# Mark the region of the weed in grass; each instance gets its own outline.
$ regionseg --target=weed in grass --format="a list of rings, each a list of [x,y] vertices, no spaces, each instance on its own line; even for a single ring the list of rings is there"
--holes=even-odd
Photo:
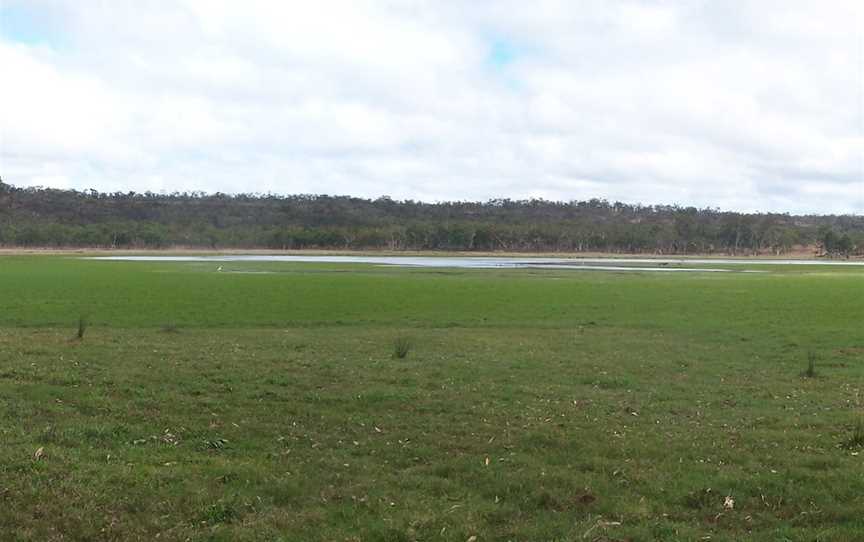
[[[864,418],[858,420],[854,428],[851,436],[843,442],[841,444],[841,448],[849,450],[856,449],[864,447]]]
[[[806,369],[801,373],[802,377],[809,378],[814,378],[819,375],[816,370],[816,363],[817,357],[814,351],[808,351],[808,364]]]
[[[411,344],[410,340],[404,337],[399,337],[394,340],[393,345],[393,357],[399,359],[403,359],[407,357],[411,349]]]
[[[42,431],[40,436],[39,441],[45,443],[58,443],[58,437],[56,427],[49,425]]]
[[[225,439],[221,438],[217,438],[217,439],[205,441],[205,446],[207,449],[218,450],[224,449],[229,442]]]
[[[208,506],[203,512],[203,521],[212,524],[230,523],[239,517],[236,509],[232,503],[226,503],[221,501]]]
[[[162,325],[160,330],[164,333],[177,333],[179,332],[179,328],[175,322],[169,322],[167,323]]]
[[[76,336],[77,340],[83,340],[86,330],[88,326],[88,322],[86,317],[82,315],[78,320],[78,324]]]
[[[701,489],[692,491],[685,496],[682,503],[687,507],[695,510],[709,508],[714,505],[717,500],[711,488]]]

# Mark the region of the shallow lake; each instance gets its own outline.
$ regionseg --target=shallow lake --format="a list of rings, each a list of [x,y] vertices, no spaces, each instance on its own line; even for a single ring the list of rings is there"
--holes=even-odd
[[[108,256],[92,257],[87,259],[119,261],[165,262],[257,262],[365,264],[408,267],[492,269],[501,268],[533,268],[614,271],[693,272],[755,272],[751,270],[734,269],[737,265],[809,265],[864,266],[863,262],[780,259],[736,259],[633,258],[546,258],[524,257],[479,257],[457,256],[428,257],[418,256],[337,256],[315,255],[218,255],[214,256]],[[731,269],[712,267],[689,267],[695,265],[729,265]]]

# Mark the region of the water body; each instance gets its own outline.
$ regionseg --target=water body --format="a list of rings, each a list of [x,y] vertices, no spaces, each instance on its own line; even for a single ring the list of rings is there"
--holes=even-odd
[[[413,256],[335,256],[317,255],[313,256],[295,255],[219,255],[215,256],[106,256],[86,258],[96,260],[158,262],[256,262],[367,264],[389,266],[436,268],[501,269],[528,268],[609,271],[694,272],[759,272],[734,268],[741,265],[819,265],[842,266],[864,266],[864,262],[781,259],[728,259],[638,258],[543,258],[521,257],[478,257],[456,256],[433,257]],[[698,268],[691,265],[727,265],[733,268]]]

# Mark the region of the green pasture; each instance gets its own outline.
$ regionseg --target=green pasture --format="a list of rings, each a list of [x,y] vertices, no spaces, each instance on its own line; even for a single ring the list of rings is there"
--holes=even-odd
[[[519,541],[766,540],[859,541],[864,533],[864,267],[746,266],[765,273],[616,273],[563,270],[448,270],[329,264],[109,262],[57,256],[0,256],[0,540],[160,540]],[[405,359],[393,356],[397,338],[411,343]]]

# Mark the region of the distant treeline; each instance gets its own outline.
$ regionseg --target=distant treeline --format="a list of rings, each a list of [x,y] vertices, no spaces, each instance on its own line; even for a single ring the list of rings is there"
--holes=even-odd
[[[249,194],[236,195],[193,193],[110,193],[40,188],[19,188],[0,182],[0,246],[27,247],[164,248],[179,246],[209,248],[447,250],[470,251],[538,251],[682,254],[783,254],[804,246],[830,256],[864,255],[864,216],[798,216],[771,213],[749,214],[680,206],[627,204],[602,200],[559,202],[539,199],[521,200],[497,199],[484,202],[427,203],[383,197],[373,200],[341,196]]]

